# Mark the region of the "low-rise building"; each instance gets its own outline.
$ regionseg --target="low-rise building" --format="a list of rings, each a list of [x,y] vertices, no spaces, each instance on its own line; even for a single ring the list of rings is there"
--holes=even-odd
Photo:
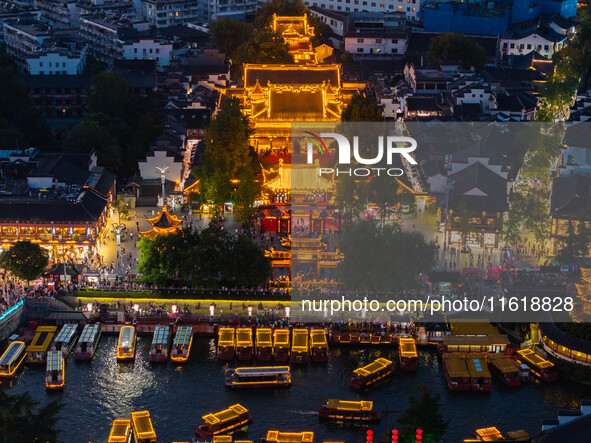
[[[34,108],[46,119],[67,118],[79,119],[86,113],[88,97],[87,92],[92,84],[92,78],[88,75],[83,74],[81,75],[31,75],[21,76],[26,87]]]
[[[80,74],[84,71],[87,47],[79,43],[63,41],[50,41],[51,45],[45,45],[39,50],[27,56],[26,60],[28,73],[32,75],[76,75]]]
[[[378,32],[363,31],[355,31],[344,36],[344,45],[345,51],[351,54],[354,59],[365,58],[382,59],[405,55],[407,44],[407,34],[400,32],[376,31]]]
[[[148,38],[138,38],[137,40],[127,41],[122,44],[123,58],[129,60],[155,60],[157,68],[161,68],[169,66],[172,60],[173,48],[173,44],[168,40]]]
[[[40,48],[45,40],[51,39],[53,36],[52,28],[48,25],[37,22],[6,21],[3,26],[4,40],[7,52],[14,61],[20,70],[25,71],[27,66],[26,57]]]
[[[186,0],[141,0],[144,18],[154,26],[159,28],[194,22],[204,23],[207,18],[206,4],[205,1]]]
[[[207,21],[211,21],[216,19],[225,17],[237,20],[243,20],[249,17],[253,17],[258,7],[259,1],[257,0],[208,0],[207,9],[208,14]]]
[[[77,0],[35,0],[36,6],[41,12],[41,18],[55,27],[69,28],[72,27],[78,27],[79,21],[79,10],[77,6]]]
[[[306,0],[304,3],[309,7],[318,7],[338,12],[365,12],[373,14],[378,13],[388,13],[399,12],[404,14],[407,20],[414,22],[418,20],[421,4],[421,0],[383,0],[379,1],[363,0]]]

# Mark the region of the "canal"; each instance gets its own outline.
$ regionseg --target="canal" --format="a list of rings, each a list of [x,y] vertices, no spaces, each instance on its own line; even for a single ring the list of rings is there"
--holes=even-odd
[[[373,400],[377,409],[399,410],[407,407],[407,395],[416,393],[417,384],[425,384],[435,393],[441,394],[443,415],[450,421],[450,429],[445,438],[445,442],[458,442],[479,427],[497,426],[503,431],[525,428],[533,437],[539,432],[542,419],[556,417],[558,409],[576,408],[581,398],[591,398],[591,388],[561,381],[551,384],[531,382],[511,390],[493,379],[492,393],[452,393],[448,391],[440,364],[433,350],[419,350],[419,371],[414,374],[398,374],[363,395],[349,390],[347,382],[353,369],[378,357],[385,357],[397,361],[396,351],[392,349],[371,348],[361,349],[352,348],[330,349],[328,364],[297,367],[293,369],[293,387],[289,390],[230,391],[224,388],[223,372],[227,367],[216,359],[214,341],[202,338],[194,340],[190,361],[183,366],[150,364],[147,358],[152,337],[140,336],[135,363],[118,364],[115,357],[117,336],[103,336],[97,355],[92,362],[75,362],[71,356],[66,365],[66,389],[60,393],[45,393],[43,367],[26,366],[16,381],[1,383],[13,393],[30,392],[34,398],[43,402],[60,397],[65,404],[58,427],[61,431],[60,438],[67,443],[106,442],[112,420],[128,417],[133,410],[150,410],[160,442],[191,441],[195,424],[201,423],[201,416],[240,403],[252,411],[253,422],[241,436],[255,441],[270,429],[315,431],[319,441],[327,440],[354,443],[359,441],[360,431],[355,428],[342,428],[318,421],[318,408],[329,398]],[[372,429],[384,433],[384,419]]]

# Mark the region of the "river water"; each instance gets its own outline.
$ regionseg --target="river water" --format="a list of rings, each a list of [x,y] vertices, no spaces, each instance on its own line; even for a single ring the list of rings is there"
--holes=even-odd
[[[58,427],[61,431],[60,438],[67,443],[106,442],[113,419],[128,418],[133,410],[150,410],[159,442],[192,441],[195,424],[201,423],[201,416],[240,403],[251,411],[254,420],[241,436],[255,441],[271,429],[298,431],[311,430],[316,433],[317,441],[341,441],[353,443],[360,441],[359,428],[342,428],[319,421],[317,414],[319,408],[328,398],[373,400],[377,409],[401,410],[408,405],[407,396],[416,393],[417,384],[426,384],[433,392],[441,395],[443,416],[451,422],[444,442],[457,442],[471,434],[475,428],[497,426],[502,432],[524,428],[534,437],[540,430],[542,418],[555,418],[558,410],[578,407],[579,400],[591,397],[591,388],[563,381],[550,384],[531,382],[510,390],[493,378],[493,393],[453,393],[448,391],[440,364],[433,350],[419,350],[419,370],[413,374],[398,373],[386,382],[365,393],[359,394],[350,390],[347,383],[353,369],[378,357],[384,357],[397,361],[396,350],[389,348],[336,348],[330,350],[328,363],[321,365],[312,364],[293,368],[293,387],[288,390],[231,391],[224,387],[223,372],[228,366],[216,360],[214,339],[194,339],[190,360],[184,365],[150,364],[148,358],[151,336],[139,336],[135,363],[119,364],[115,359],[117,336],[103,336],[97,354],[93,362],[75,362],[71,356],[66,365],[66,389],[59,393],[46,393],[44,385],[44,367],[27,366],[15,381],[1,383],[13,393],[29,392],[41,402],[60,397],[65,404]],[[384,417],[382,423],[373,427],[375,432],[384,432]]]

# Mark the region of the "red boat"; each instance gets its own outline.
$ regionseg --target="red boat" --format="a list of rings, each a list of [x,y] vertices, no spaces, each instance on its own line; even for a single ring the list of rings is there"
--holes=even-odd
[[[258,361],[269,361],[272,359],[273,355],[272,330],[269,328],[257,328],[256,331],[256,357]]]
[[[470,374],[464,356],[460,354],[444,353],[442,357],[443,367],[448,386],[451,391],[471,391]]]
[[[490,364],[489,367],[492,373],[502,382],[509,387],[519,386],[522,382],[522,378],[520,375],[520,370],[516,363],[501,353],[494,353],[492,354],[488,354],[488,359]]]
[[[311,329],[310,332],[310,359],[314,362],[326,362],[328,358],[328,345],[327,341],[326,332],[324,329]]]
[[[359,368],[354,371],[354,375],[349,382],[349,386],[359,390],[367,388],[384,379],[392,374],[394,370],[394,366],[392,361],[382,358],[378,358],[377,360],[361,368]]]
[[[218,358],[223,361],[228,361],[233,359],[235,355],[236,350],[235,341],[235,332],[234,328],[224,327],[220,327],[218,333]]]
[[[542,381],[549,382],[557,381],[558,373],[557,369],[553,363],[544,359],[540,356],[530,349],[524,349],[517,352],[516,360],[519,362],[526,365],[530,368],[530,374],[532,374]]]
[[[403,371],[417,371],[418,367],[418,356],[416,348],[415,340],[411,338],[399,338],[399,356],[400,366]]]
[[[236,331],[236,356],[239,361],[247,361],[252,360],[253,356],[253,351],[252,328],[238,328]]]
[[[346,401],[331,399],[319,409],[319,417],[325,419],[362,423],[377,423],[380,421],[381,413],[373,409],[373,402],[369,401]]]
[[[273,357],[274,361],[279,362],[287,362],[290,357],[290,352],[289,329],[275,329],[273,337],[274,338],[273,345]]]

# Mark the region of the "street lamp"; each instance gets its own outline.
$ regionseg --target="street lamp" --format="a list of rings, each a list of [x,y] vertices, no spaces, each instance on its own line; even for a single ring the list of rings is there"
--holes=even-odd
[[[447,237],[448,215],[449,193],[453,188],[455,182],[448,177],[447,178],[445,189],[445,218],[444,233],[444,237],[443,246],[444,256],[446,256]]]
[[[113,230],[112,231],[116,236],[117,244],[118,266],[118,273],[119,281],[121,278],[121,233],[125,231],[126,227],[127,226],[123,223],[113,223],[112,226]]]
[[[164,207],[165,203],[165,175],[169,168],[169,166],[165,165],[158,165],[157,167],[156,165],[156,170],[160,172],[161,181],[162,189],[162,204]]]
[[[60,234],[59,237],[59,239],[62,245],[62,249],[64,264],[63,262],[64,270],[64,288],[67,289],[67,282],[66,259],[66,255],[64,243],[64,239],[62,234]]]

